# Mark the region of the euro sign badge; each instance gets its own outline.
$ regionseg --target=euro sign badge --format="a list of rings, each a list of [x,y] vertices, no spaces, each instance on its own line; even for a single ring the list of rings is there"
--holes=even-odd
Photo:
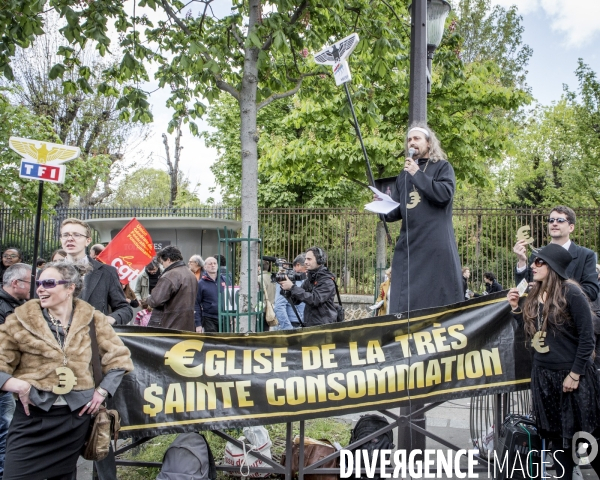
[[[71,369],[65,366],[54,369],[59,378],[59,385],[52,388],[52,392],[58,395],[63,395],[71,392],[74,386],[77,385],[77,378]]]
[[[528,225],[524,225],[518,229],[516,236],[518,241],[523,241],[527,244],[531,244],[534,240],[530,233],[532,228]]]
[[[414,191],[409,194],[410,200],[411,201],[407,203],[406,208],[408,209],[412,209],[416,207],[420,202],[421,198],[419,193],[416,191]]]
[[[195,353],[201,351],[203,347],[203,342],[198,340],[187,340],[178,343],[165,353],[165,365],[169,366],[178,374],[185,377],[196,377],[202,375],[203,371],[203,363],[201,363],[196,366],[191,366],[194,362]]]
[[[542,353],[546,353],[550,351],[549,347],[545,343],[546,332],[537,331],[530,342],[532,346],[537,352]]]

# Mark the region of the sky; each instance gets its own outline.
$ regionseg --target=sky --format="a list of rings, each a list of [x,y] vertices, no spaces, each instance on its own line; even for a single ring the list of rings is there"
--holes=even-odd
[[[563,92],[563,84],[568,85],[572,91],[577,89],[577,80],[574,74],[579,57],[600,76],[600,50],[598,46],[600,39],[600,0],[491,0],[492,4],[507,8],[515,4],[523,18],[523,42],[534,50],[528,66],[527,82],[535,99],[545,106],[559,100]],[[206,201],[211,195],[218,204],[221,197],[218,190],[211,194],[208,189],[216,184],[210,168],[216,157],[217,152],[206,147],[203,140],[195,137],[184,126],[181,144],[184,148],[181,155],[180,170],[189,177],[193,184],[200,183],[197,192],[201,200]],[[143,146],[143,157],[136,159],[157,168],[166,169],[165,152],[161,135],[166,129],[171,113],[165,106],[169,91],[156,91],[150,98],[153,108],[154,122],[151,128],[153,133]],[[228,0],[219,1],[221,14],[226,14],[230,4]],[[209,128],[204,122],[199,121],[200,131]],[[174,145],[174,137],[170,136],[170,147],[172,156]]]

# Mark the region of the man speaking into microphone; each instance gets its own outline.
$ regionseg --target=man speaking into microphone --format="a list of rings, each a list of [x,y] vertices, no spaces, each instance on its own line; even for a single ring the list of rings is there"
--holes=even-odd
[[[433,131],[424,124],[415,124],[409,128],[405,143],[405,151],[408,155],[404,162],[404,169],[397,177],[392,198],[401,204],[384,217],[387,222],[402,220],[400,235],[395,247],[392,265],[393,276],[390,288],[389,313],[397,313],[446,305],[463,301],[461,266],[452,224],[452,206],[456,182],[454,172]]]

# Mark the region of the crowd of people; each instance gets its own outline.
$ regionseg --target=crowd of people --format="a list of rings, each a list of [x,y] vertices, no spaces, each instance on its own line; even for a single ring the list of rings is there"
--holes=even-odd
[[[42,258],[36,260],[37,276],[32,277],[31,266],[23,263],[23,253],[16,246],[4,249],[0,269],[0,479],[72,479],[91,417],[107,397],[113,396],[124,375],[134,368],[128,351],[113,330],[112,325],[133,325],[212,333],[224,330],[220,315],[226,290],[235,286],[221,254],[205,258],[194,253],[185,264],[182,252],[172,244],[161,249],[138,277],[134,287],[121,283],[116,269],[95,259],[105,247],[93,244],[90,226],[81,220],[71,218],[62,221],[60,233],[61,248],[53,252],[48,263]],[[547,218],[550,244],[528,253],[529,243],[520,239],[513,248],[516,259],[514,285],[524,283],[530,293],[524,297],[522,289],[512,288],[506,293],[513,320],[527,335],[532,353],[532,410],[541,434],[549,440],[557,458],[565,467],[565,480],[572,478],[571,442],[577,431],[600,436],[600,359],[593,353],[600,350],[600,269],[595,252],[575,244],[570,237],[576,226],[575,212],[567,206],[555,206]],[[452,304],[504,291],[493,272],[483,272],[484,289],[479,293],[469,289],[471,268],[460,266],[452,225],[452,205],[455,187],[454,171],[433,131],[422,123],[409,128],[405,141],[406,151],[415,153],[405,158],[403,171],[398,175],[392,196],[400,205],[385,216],[387,221],[403,220],[391,265],[377,297],[377,315],[387,315]],[[260,261],[257,288],[272,330],[290,330],[333,323],[340,320],[339,295],[334,274],[327,267],[327,253],[316,245],[297,255],[291,263]],[[103,377],[97,384],[90,373],[91,346],[90,327],[94,326],[103,360]],[[100,480],[117,480],[113,450],[105,460],[95,463]],[[58,367],[65,367],[77,380],[67,392],[59,387]],[[36,298],[30,299],[30,285],[35,277]],[[600,474],[600,455],[590,464]]]

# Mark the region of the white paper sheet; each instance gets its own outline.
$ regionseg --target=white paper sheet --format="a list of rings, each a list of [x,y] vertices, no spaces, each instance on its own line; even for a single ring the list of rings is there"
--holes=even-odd
[[[399,206],[400,204],[392,199],[389,195],[383,193],[371,186],[368,187],[382,200],[378,201],[374,201],[370,203],[365,205],[365,209],[372,212],[380,214],[385,214],[389,213]]]

